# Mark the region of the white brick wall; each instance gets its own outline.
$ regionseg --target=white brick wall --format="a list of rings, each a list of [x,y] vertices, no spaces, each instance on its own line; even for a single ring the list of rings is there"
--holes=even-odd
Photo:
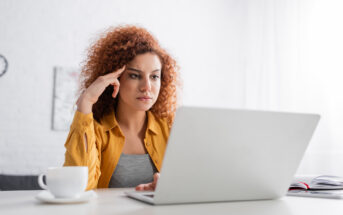
[[[27,131],[19,132],[9,131],[6,134],[6,138],[1,138],[0,162],[1,166],[0,175],[1,173],[14,174],[37,174],[45,170],[49,166],[60,166],[63,164],[64,156],[64,146],[63,146],[66,136],[66,132],[60,132],[44,131]]]

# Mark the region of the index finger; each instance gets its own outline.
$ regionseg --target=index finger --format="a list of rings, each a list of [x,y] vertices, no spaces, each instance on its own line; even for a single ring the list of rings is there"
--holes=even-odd
[[[113,72],[113,74],[115,74],[119,76],[122,72],[123,73],[126,67],[126,65],[123,66],[123,67]]]
[[[116,78],[120,76],[125,70],[126,66],[124,65],[123,67],[113,72],[109,73],[105,75],[104,76],[104,77],[109,78],[111,77]]]

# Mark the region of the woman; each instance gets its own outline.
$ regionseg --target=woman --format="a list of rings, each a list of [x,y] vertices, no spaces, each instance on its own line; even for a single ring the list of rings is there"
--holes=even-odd
[[[176,62],[159,45],[156,39],[145,29],[134,26],[123,26],[112,29],[104,35],[90,48],[87,60],[82,70],[81,94],[77,101],[77,108],[66,143],[65,166],[88,166],[89,170],[88,189],[112,187],[128,187],[137,186],[135,190],[154,190],[157,182],[166,146],[176,107],[178,68]]]

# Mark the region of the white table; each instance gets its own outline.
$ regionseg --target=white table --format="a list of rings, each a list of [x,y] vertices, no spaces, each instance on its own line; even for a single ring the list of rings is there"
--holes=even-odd
[[[187,215],[195,214],[199,215],[204,214],[208,215],[217,214],[233,215],[250,214],[257,215],[261,214],[266,215],[289,215],[293,214],[300,215],[321,215],[325,214],[334,215],[336,214],[343,215],[343,200],[297,197],[284,197],[278,200],[251,201],[198,204],[171,205],[161,206],[152,206],[126,197],[123,192],[132,189],[100,189],[96,191],[98,198],[87,203],[77,204],[66,204],[60,205],[40,203],[35,197],[40,191],[0,191],[0,215],[14,214],[31,215],[37,215],[41,214],[48,215],[66,215],[71,214],[75,215],[90,214],[99,214],[104,215],[108,214],[121,215],[155,214],[161,215],[165,214],[176,215],[188,214]]]

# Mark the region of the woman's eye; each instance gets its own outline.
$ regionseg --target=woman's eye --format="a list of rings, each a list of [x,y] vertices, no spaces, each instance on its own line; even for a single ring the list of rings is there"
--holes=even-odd
[[[159,76],[157,75],[153,75],[152,78],[155,79],[159,79]]]
[[[138,77],[138,75],[136,74],[129,74],[129,77],[133,79],[137,79]]]

